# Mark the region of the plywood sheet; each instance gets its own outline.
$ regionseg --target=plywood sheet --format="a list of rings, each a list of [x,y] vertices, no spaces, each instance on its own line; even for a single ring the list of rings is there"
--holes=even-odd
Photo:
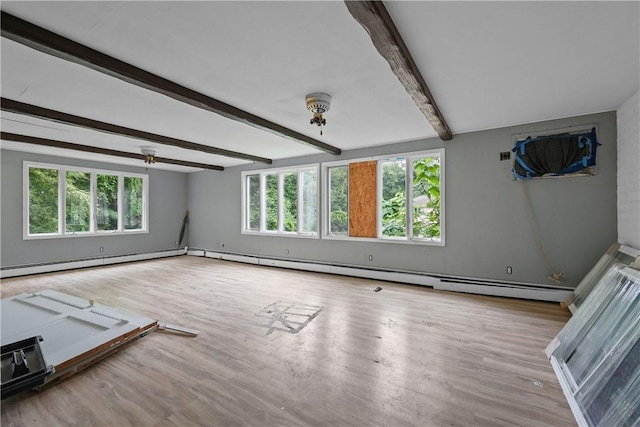
[[[352,237],[377,237],[377,223],[376,208],[377,188],[376,184],[377,180],[377,161],[366,161],[368,162],[349,163],[349,235]]]

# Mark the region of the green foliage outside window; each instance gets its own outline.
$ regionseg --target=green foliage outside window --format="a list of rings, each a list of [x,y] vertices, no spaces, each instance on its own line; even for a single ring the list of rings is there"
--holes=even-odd
[[[284,231],[296,232],[298,228],[297,220],[298,214],[298,199],[297,190],[298,186],[297,177],[297,173],[293,172],[284,174]]]
[[[330,216],[329,233],[335,235],[348,235],[348,166],[339,166],[329,168],[329,204]]]
[[[432,156],[412,161],[413,171],[413,201],[412,205],[413,213],[413,238],[436,239],[441,237],[440,222],[440,159]],[[406,173],[404,169],[405,161],[384,162],[383,169],[382,235],[393,237],[406,237],[407,209],[407,200],[403,180]],[[393,196],[389,197],[392,192]]]
[[[278,231],[278,174],[270,174],[265,176],[266,194],[266,229],[270,231]]]
[[[29,167],[29,233],[33,234],[54,233],[58,233],[58,170],[54,169],[40,168]]]
[[[75,171],[66,171],[66,232],[89,232],[90,228],[91,182],[91,177],[90,173]]]
[[[124,228],[127,230],[138,230],[143,228],[143,179],[139,177],[124,177],[124,213]]]
[[[76,170],[64,167],[41,167],[28,165],[28,199],[29,203],[28,228],[28,235],[88,233],[99,231],[143,230],[145,226],[144,200],[145,194],[145,178],[112,174],[101,174],[96,172]],[[119,191],[122,187],[122,203],[119,207]],[[95,179],[96,189],[92,192],[92,183]],[[59,211],[64,215],[59,222]],[[93,222],[92,212],[96,215]],[[62,186],[63,192],[58,195]],[[62,221],[62,229],[58,228]],[[119,222],[123,223],[119,229]],[[60,179],[64,180],[61,184]]]
[[[108,231],[117,230],[118,226],[118,176],[114,175],[98,174],[97,177],[97,230],[104,231]]]
[[[249,207],[248,212],[249,215],[247,227],[250,230],[260,230],[260,175],[251,175],[247,176],[248,198],[248,203]]]
[[[302,232],[307,233],[313,233],[317,231],[318,227],[318,193],[317,170],[306,170],[302,172]]]
[[[406,197],[405,193],[406,189],[406,165],[404,160],[394,160],[392,161],[384,161],[382,164],[382,212],[382,235],[390,237],[406,237]]]

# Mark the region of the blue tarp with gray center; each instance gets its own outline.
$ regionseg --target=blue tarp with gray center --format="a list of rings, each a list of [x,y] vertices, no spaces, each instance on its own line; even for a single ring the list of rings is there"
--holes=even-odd
[[[515,154],[515,162],[513,172],[517,179],[527,179],[546,175],[557,176],[575,173],[592,166],[596,165],[596,153],[598,144],[595,127],[589,132],[574,134],[568,133],[536,137],[529,137],[522,141],[518,141],[512,150]]]

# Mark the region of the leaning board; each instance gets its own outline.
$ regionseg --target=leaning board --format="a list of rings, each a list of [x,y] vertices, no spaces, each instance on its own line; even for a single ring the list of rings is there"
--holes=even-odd
[[[35,336],[42,336],[43,340],[40,344],[46,363],[54,367],[54,373],[47,378],[48,382],[69,372],[74,373],[113,352],[120,346],[157,328],[157,321],[134,314],[125,312],[100,304],[93,304],[87,300],[50,290],[29,294],[21,294],[1,300],[0,313],[1,318],[0,329],[1,343],[4,345]]]

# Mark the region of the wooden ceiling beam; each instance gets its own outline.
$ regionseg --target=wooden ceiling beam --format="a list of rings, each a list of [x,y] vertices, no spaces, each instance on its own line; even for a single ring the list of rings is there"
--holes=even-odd
[[[3,11],[2,10],[0,24],[2,37],[6,38],[59,58],[81,65],[117,78],[129,83],[161,94],[195,107],[209,111],[250,126],[312,147],[336,155],[341,153],[340,149],[297,132],[198,92],[86,46],[50,31]]]
[[[442,140],[452,140],[452,134],[427,85],[419,69],[415,63],[406,45],[382,1],[357,1],[345,0],[345,4],[353,17],[362,25],[369,35],[375,47],[389,64],[392,70]]]
[[[271,164],[272,160],[270,159],[209,146],[165,136],[116,125],[70,114],[25,103],[6,98],[0,98],[0,107],[2,111],[25,115],[59,123],[70,125],[121,136],[144,140],[160,144],[173,146],[189,150],[199,151],[205,153],[219,155],[257,162]]]
[[[93,153],[119,157],[137,159],[144,162],[146,155],[120,151],[66,142],[24,135],[5,132],[0,132],[0,139],[7,141],[11,141],[38,145],[66,149]],[[172,159],[161,157],[154,157],[157,163],[164,163],[203,169],[223,171],[224,167],[220,166],[193,162]]]

